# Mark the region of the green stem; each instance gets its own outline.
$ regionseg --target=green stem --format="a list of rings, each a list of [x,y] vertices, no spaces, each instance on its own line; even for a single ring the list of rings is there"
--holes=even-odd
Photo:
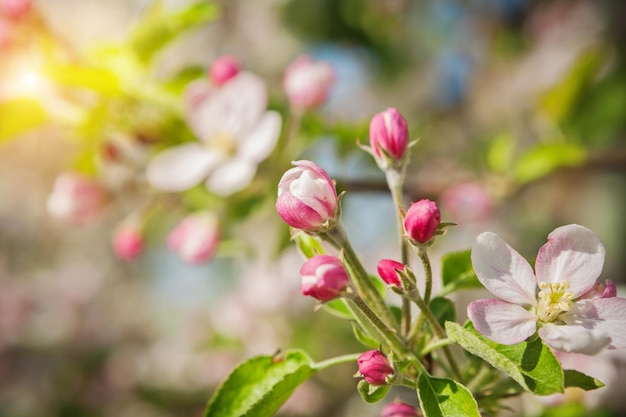
[[[347,354],[324,360],[320,362],[315,363],[312,367],[317,370],[322,370],[336,365],[353,362],[356,362],[361,353],[357,353],[353,354]]]
[[[455,342],[448,338],[444,339],[440,339],[424,347],[420,353],[420,357],[426,356],[426,355],[435,350],[454,343]]]
[[[444,330],[438,322],[430,309],[420,295],[418,291],[415,289],[408,294],[408,295],[417,305],[420,309],[423,315],[424,315],[436,337],[441,340],[446,339],[446,335]],[[448,346],[444,345],[442,348],[454,376],[459,382],[463,381],[462,375],[456,362]]]
[[[425,275],[424,302],[427,306],[430,301],[431,294],[432,290],[432,267],[427,252],[426,248],[422,248],[420,247],[417,252],[418,256],[422,263]]]
[[[409,259],[409,254],[407,242],[404,238],[404,220],[403,216],[404,202],[404,198],[402,190],[404,179],[403,170],[389,169],[386,173],[387,184],[391,192],[393,201],[396,208],[396,215],[398,226],[398,235],[400,240],[401,254],[401,261],[404,265],[408,265]],[[411,301],[404,297],[402,299],[402,317],[401,328],[404,338],[409,336],[411,328]]]
[[[406,354],[406,348],[402,340],[398,337],[397,332],[386,325],[372,309],[368,305],[363,299],[355,295],[349,298],[348,297],[349,304],[353,304],[369,321],[390,346],[395,353],[402,355]]]
[[[341,224],[337,223],[326,231],[320,234],[321,237],[343,253],[343,257],[350,270],[357,293],[366,303],[372,307],[386,325],[394,329],[397,328],[397,323],[391,311],[380,294],[360,261],[349,240]]]

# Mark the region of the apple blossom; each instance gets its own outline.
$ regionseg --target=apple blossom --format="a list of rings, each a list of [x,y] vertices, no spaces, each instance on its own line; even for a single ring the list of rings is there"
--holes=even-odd
[[[263,80],[246,71],[239,74],[217,89],[207,79],[197,80],[188,85],[185,94],[185,104],[188,124],[200,142],[187,143],[173,147],[156,155],[147,166],[147,181],[157,189],[174,192],[187,190],[206,180],[205,184],[209,191],[221,196],[228,196],[242,189],[249,184],[256,172],[258,164],[270,154],[277,143],[282,121],[279,112],[266,110],[267,102],[267,90]]]
[[[414,241],[420,244],[430,241],[436,232],[441,220],[440,212],[436,203],[427,199],[423,199],[412,204],[407,211],[404,221],[404,229],[408,236]]]
[[[408,131],[407,122],[398,110],[394,108],[388,108],[388,109],[375,115],[371,120],[369,128],[369,134],[370,144],[376,158],[383,158],[387,155],[395,160],[401,160],[405,155],[408,145]]]
[[[276,209],[281,218],[289,225],[297,229],[308,230],[319,230],[332,221],[336,219],[339,205],[335,185],[326,172],[314,162],[303,160],[293,162],[294,167],[284,173],[278,185],[278,197],[276,203]]]
[[[130,260],[138,257],[144,249],[144,240],[143,233],[138,224],[132,221],[124,221],[117,226],[113,232],[112,241],[113,250],[117,257],[124,260]]]
[[[383,408],[381,412],[381,417],[417,417],[421,415],[419,411],[416,408],[409,404],[397,400],[393,402],[386,404]]]
[[[387,384],[389,379],[393,376],[395,372],[385,354],[379,350],[370,350],[361,354],[358,358],[357,362],[360,376],[362,376],[369,384],[377,386]]]
[[[397,287],[401,287],[402,285],[401,281],[398,274],[398,271],[405,271],[406,265],[396,261],[389,259],[383,259],[378,262],[377,270],[379,275],[386,284]]]
[[[228,81],[236,76],[240,71],[238,63],[233,57],[226,55],[219,57],[213,61],[209,68],[209,77],[215,86],[219,86],[223,85]]]
[[[183,261],[193,264],[200,264],[211,260],[214,256],[219,238],[219,225],[217,216],[213,213],[209,212],[198,212],[185,217],[173,230],[169,235],[167,239],[167,245],[169,249],[177,253]]]
[[[314,61],[308,56],[304,55],[297,59],[288,66],[284,74],[283,85],[288,97],[290,104],[295,107],[307,110],[320,106],[326,99],[330,88],[334,81],[334,73],[332,67],[327,63]]]
[[[71,223],[84,224],[95,219],[101,213],[106,201],[106,194],[104,190],[97,181],[87,178],[77,173],[69,172],[59,174],[54,183],[53,190],[47,200],[47,207],[48,211],[52,216]]]
[[[301,291],[303,295],[310,296],[322,302],[331,300],[340,297],[347,287],[349,283],[349,277],[340,259],[330,255],[316,255],[306,261],[301,267],[300,272],[302,276]]]
[[[548,237],[548,242],[541,247],[535,262],[535,272],[526,260],[494,233],[486,232],[478,236],[471,255],[473,267],[480,282],[499,299],[483,299],[472,302],[468,307],[468,315],[478,332],[499,343],[512,344],[524,341],[538,330],[539,337],[556,350],[594,355],[605,348],[626,348],[626,299],[617,297],[599,298],[584,298],[585,294],[596,287],[596,281],[602,270],[605,252],[604,247],[596,234],[583,226],[572,224],[556,228]]]
[[[27,13],[28,13],[31,7],[31,0],[0,0],[0,14],[1,14],[12,20],[18,20]]]

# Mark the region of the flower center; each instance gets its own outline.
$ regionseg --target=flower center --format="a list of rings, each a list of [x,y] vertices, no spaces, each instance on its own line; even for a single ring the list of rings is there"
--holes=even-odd
[[[568,290],[570,286],[568,282],[558,282],[554,283],[540,282],[539,285],[540,290],[538,294],[538,304],[536,310],[536,314],[541,322],[547,323],[555,321],[561,313],[569,311],[574,303],[573,300],[573,293]]]
[[[221,153],[227,157],[231,157],[235,155],[237,150],[237,142],[236,138],[232,135],[228,133],[222,132],[217,132],[209,138],[209,139],[206,143],[209,148],[217,151]]]

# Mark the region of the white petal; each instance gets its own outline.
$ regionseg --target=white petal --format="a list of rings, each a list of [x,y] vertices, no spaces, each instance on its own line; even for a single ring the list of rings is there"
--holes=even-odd
[[[280,114],[274,111],[268,111],[259,119],[257,127],[241,140],[239,151],[239,156],[249,161],[258,163],[266,158],[274,149],[279,138],[282,121]]]
[[[619,297],[612,297],[601,299],[589,299],[581,300],[575,303],[570,311],[560,317],[565,322],[570,325],[578,325],[588,329],[598,330],[609,335],[611,340],[610,348],[626,348],[626,299]]]
[[[557,325],[550,323],[539,329],[539,335],[544,341],[554,349],[566,352],[582,353],[589,355],[596,354],[608,346],[611,340],[610,336],[602,330],[598,329],[589,329],[582,326],[572,325]]]
[[[573,293],[575,298],[581,295],[594,286],[602,270],[605,256],[605,249],[598,236],[590,230],[582,226],[572,224],[556,228],[548,237],[548,242],[540,249],[536,260],[535,267],[538,281],[553,282],[566,281],[570,283],[569,291]]]
[[[242,72],[219,88],[214,90],[207,98],[188,115],[188,119],[194,131],[200,133],[202,140],[209,140],[215,134],[227,134],[234,137],[238,137],[246,134],[255,127],[257,122],[266,109],[267,103],[267,89],[262,79],[250,73]]]
[[[205,117],[202,110],[209,97],[214,92],[214,88],[207,78],[203,78],[190,82],[185,88],[183,95],[183,106],[187,121],[191,129],[199,139],[207,138],[209,124],[205,122]]]
[[[468,315],[477,331],[490,339],[502,344],[515,344],[523,341],[535,333],[536,327],[537,317],[517,304],[513,304],[493,299],[482,299],[470,303],[468,307]]]
[[[213,167],[219,163],[220,158],[219,154],[212,152],[201,145],[197,143],[190,143],[172,148],[156,155],[149,164],[147,168],[147,179],[150,184],[156,188],[166,191],[180,191],[188,189],[200,183],[208,174]]]
[[[490,292],[502,300],[517,304],[529,306],[536,304],[536,293],[537,284],[531,267],[526,260],[513,249],[497,235],[489,232],[479,235],[471,253],[472,264],[479,280]]]
[[[256,172],[256,165],[243,160],[232,160],[217,168],[210,176],[206,183],[208,189],[216,194],[223,196],[228,196],[246,187],[252,180]]]

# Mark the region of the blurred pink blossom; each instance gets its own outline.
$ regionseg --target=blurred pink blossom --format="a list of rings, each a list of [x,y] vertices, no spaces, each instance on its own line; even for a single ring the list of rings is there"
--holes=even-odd
[[[177,253],[183,261],[193,264],[201,264],[210,261],[214,256],[219,238],[219,225],[218,218],[214,213],[205,211],[192,214],[186,217],[172,230],[167,239],[167,245],[169,249]]]
[[[221,86],[238,74],[240,70],[238,62],[233,57],[226,55],[219,57],[213,61],[209,68],[209,77],[215,86]]]
[[[256,173],[257,165],[271,153],[277,142],[282,122],[280,114],[274,111],[267,111],[267,90],[263,80],[248,72],[241,72],[220,88],[214,88],[208,80],[204,79],[194,81],[186,88],[186,113],[188,124],[200,141],[176,146],[157,154],[147,166],[147,178],[150,184],[159,189],[173,192],[187,190],[205,180],[208,190],[221,196],[227,196],[241,190],[250,183]]]
[[[53,186],[53,190],[47,201],[47,208],[49,213],[55,217],[71,223],[82,224],[87,223],[93,220],[101,213],[106,201],[106,194],[104,190],[98,182],[73,172],[67,172],[59,175],[56,179]]]
[[[0,0],[0,14],[1,14],[12,20],[19,20],[23,16],[29,12],[31,8],[31,0]]]
[[[124,221],[116,227],[113,233],[112,240],[112,245],[114,252],[118,258],[125,260],[129,260],[137,258],[142,253],[144,246],[144,239],[143,232],[138,224],[133,221]]]
[[[442,207],[449,212],[455,221],[466,222],[477,222],[487,219],[490,215],[493,209],[493,201],[484,188],[480,184],[472,182],[468,182],[452,186],[444,191],[441,197]]]
[[[309,56],[303,55],[298,58],[287,67],[284,74],[283,85],[290,103],[293,107],[305,110],[312,109],[317,107],[324,103],[327,98],[329,90],[334,81],[334,72],[332,68],[328,63],[319,61],[313,61]]]

